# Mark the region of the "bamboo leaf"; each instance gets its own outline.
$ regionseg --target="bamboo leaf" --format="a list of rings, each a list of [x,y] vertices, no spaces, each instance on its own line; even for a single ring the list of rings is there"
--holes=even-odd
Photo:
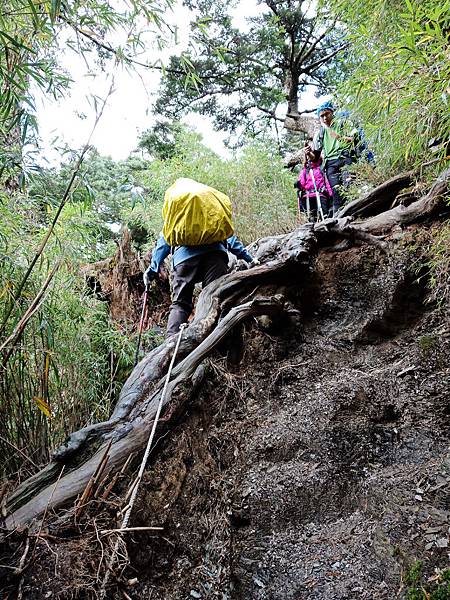
[[[5,31],[0,31],[0,39],[6,38],[4,39],[7,40],[17,48],[24,50],[31,53],[35,53],[35,52],[32,47],[27,46],[19,41],[18,39],[13,37],[10,35]],[[7,45],[6,42],[5,45]]]
[[[32,13],[32,20],[34,25],[36,29],[40,28],[41,24],[41,22],[37,12],[35,4],[33,0],[28,0],[28,6],[29,6]]]
[[[51,0],[50,17],[52,24],[54,24],[60,12],[61,4],[61,0]]]
[[[33,400],[38,408],[47,418],[51,419],[52,417],[51,410],[49,404],[41,397],[37,396],[33,396]]]

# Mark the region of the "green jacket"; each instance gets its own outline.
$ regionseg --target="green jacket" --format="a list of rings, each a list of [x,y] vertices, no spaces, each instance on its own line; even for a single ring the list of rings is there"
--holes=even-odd
[[[351,157],[354,151],[358,136],[358,130],[350,120],[346,118],[335,116],[333,120],[332,124],[329,128],[322,126],[319,131],[315,134],[313,141],[313,149],[318,152],[321,152],[325,165],[328,160]],[[337,139],[330,134],[334,132],[341,136],[352,137],[352,141],[348,141],[341,139]]]

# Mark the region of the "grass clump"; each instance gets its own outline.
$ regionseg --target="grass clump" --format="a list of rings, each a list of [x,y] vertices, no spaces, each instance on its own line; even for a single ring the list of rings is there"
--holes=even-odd
[[[429,354],[435,346],[437,342],[437,340],[435,336],[429,335],[424,335],[419,338],[419,345],[421,352],[425,355]]]
[[[423,562],[419,560],[412,564],[406,573],[404,580],[407,586],[406,599],[409,600],[450,600],[450,569],[443,569],[432,582],[428,581],[424,581],[423,568]]]

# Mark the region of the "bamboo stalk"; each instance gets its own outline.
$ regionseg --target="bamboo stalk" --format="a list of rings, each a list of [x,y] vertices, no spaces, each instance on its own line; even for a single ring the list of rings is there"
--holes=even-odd
[[[96,485],[100,479],[107,464],[109,457],[109,451],[111,447],[112,440],[110,440],[100,461],[95,471],[89,480],[77,505],[75,509],[75,519],[78,519],[81,515],[86,505],[89,500]]]
[[[0,347],[0,352],[3,352],[10,345],[2,360],[2,366],[4,369],[14,349],[15,345],[20,338],[26,326],[31,318],[39,309],[44,299],[44,295],[56,272],[59,268],[61,264],[61,259],[55,265],[47,277],[40,290],[25,313],[20,320],[12,334],[10,335]]]

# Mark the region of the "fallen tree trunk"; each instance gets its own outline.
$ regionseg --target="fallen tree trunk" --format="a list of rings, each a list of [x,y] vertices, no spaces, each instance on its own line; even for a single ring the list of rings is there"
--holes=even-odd
[[[393,177],[377,187],[366,195],[343,206],[337,215],[341,218],[345,217],[366,218],[378,214],[390,208],[398,193],[403,189],[412,185],[414,178],[415,171],[411,171]]]
[[[120,467],[131,453],[139,451],[145,446],[161,395],[163,384],[161,378],[167,369],[175,344],[175,338],[170,338],[138,364],[125,384],[118,403],[109,421],[93,425],[71,435],[67,443],[56,452],[51,464],[22,484],[8,500],[9,515],[6,520],[7,528],[18,527],[41,515],[47,508],[55,508],[75,499],[85,488],[107,452],[107,462],[103,476]],[[278,285],[290,281],[295,273],[296,280],[307,276],[316,250],[316,241],[312,226],[307,225],[287,235],[260,241],[257,256],[264,264],[249,270],[229,274],[210,284],[200,295],[195,318],[183,336],[179,353],[180,361],[173,370],[163,407],[173,402],[176,389],[182,389],[175,403],[184,404],[189,398],[188,385],[199,365],[217,344],[242,320],[257,315],[278,313],[284,310],[284,299],[278,294],[261,298],[258,292],[263,285],[274,282]],[[64,464],[64,473],[55,486],[55,482]]]
[[[450,208],[444,203],[448,195],[450,168],[440,176],[427,195],[407,208],[398,207],[360,224],[351,224],[349,219],[328,220],[315,227],[309,223],[289,234],[258,240],[249,248],[262,264],[249,270],[229,274],[208,285],[200,295],[194,320],[184,332],[178,355],[178,363],[172,373],[164,406],[175,405],[180,409],[188,401],[200,364],[231,331],[235,325],[252,316],[287,312],[286,299],[275,291],[282,285],[299,287],[310,271],[318,246],[326,246],[343,237],[355,241],[374,244],[385,250],[388,244],[373,234],[387,231],[395,225],[411,223]],[[21,485],[8,500],[6,525],[9,529],[26,524],[46,511],[67,504],[83,492],[102,461],[106,461],[102,476],[108,475],[125,463],[131,453],[141,451],[145,446],[161,395],[164,382],[161,378],[167,370],[175,345],[175,338],[170,338],[150,353],[137,365],[124,385],[116,408],[108,421],[92,425],[72,434],[66,444],[56,451],[50,464]],[[57,482],[63,467],[64,473]]]

